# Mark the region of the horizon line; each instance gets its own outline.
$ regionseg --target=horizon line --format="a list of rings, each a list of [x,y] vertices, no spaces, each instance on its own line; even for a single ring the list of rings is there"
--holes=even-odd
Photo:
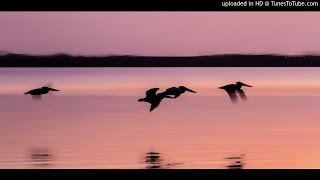
[[[104,54],[97,55],[91,54],[85,55],[66,53],[62,52],[52,53],[41,54],[25,53],[18,53],[1,50],[0,51],[0,57],[3,56],[11,55],[32,56],[60,56],[81,57],[119,57],[123,56],[132,57],[198,57],[219,56],[278,56],[293,57],[314,56],[320,56],[320,53],[306,54],[289,54],[269,53],[224,53],[218,54],[220,53],[214,54],[193,55],[148,55],[128,54]]]

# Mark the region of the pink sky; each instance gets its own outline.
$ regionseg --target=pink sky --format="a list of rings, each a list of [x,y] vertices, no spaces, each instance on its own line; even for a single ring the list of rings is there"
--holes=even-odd
[[[293,54],[320,53],[320,38],[318,34],[320,30],[320,13],[316,12],[0,12],[0,50],[21,53],[44,54],[62,52],[76,54],[92,55],[113,54],[156,55],[199,55],[233,53],[270,53]]]

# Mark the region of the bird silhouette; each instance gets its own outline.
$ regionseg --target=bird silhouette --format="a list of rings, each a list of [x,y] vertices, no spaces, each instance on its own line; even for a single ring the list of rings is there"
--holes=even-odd
[[[156,92],[160,89],[158,88],[153,88],[146,91],[146,97],[144,98],[139,99],[138,101],[141,102],[147,102],[151,104],[150,110],[149,110],[150,112],[154,110],[155,108],[159,106],[160,102],[165,98],[174,98],[170,96],[169,96],[164,92],[156,94]]]
[[[173,87],[166,89],[165,93],[168,95],[174,95],[174,98],[180,97],[179,96],[187,91],[194,93],[196,93],[196,92],[184,86],[180,86],[178,87]]]
[[[56,89],[55,89],[45,86],[43,86],[43,87],[31,90],[23,94],[30,94],[33,98],[35,100],[41,99],[42,96],[40,95],[46,94],[51,91],[60,91]]]
[[[241,99],[244,100],[248,99],[247,98],[246,95],[242,89],[240,88],[243,86],[252,87],[252,86],[245,84],[241,82],[236,82],[235,84],[231,84],[220,87],[218,88],[225,90],[228,94],[232,102],[237,102],[238,98],[236,94],[237,93],[239,94]]]

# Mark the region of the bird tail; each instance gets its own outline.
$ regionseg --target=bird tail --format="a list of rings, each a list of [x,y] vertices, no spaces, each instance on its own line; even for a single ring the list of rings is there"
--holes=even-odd
[[[145,99],[138,99],[139,102],[145,101]]]

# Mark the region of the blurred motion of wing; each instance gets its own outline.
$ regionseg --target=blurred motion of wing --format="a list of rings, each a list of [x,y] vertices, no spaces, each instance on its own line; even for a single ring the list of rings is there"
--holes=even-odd
[[[238,92],[240,96],[243,101],[247,99],[247,98],[243,90],[241,89],[240,89],[236,92]]]
[[[244,92],[241,88],[242,86],[253,87],[251,86],[241,82],[236,82],[235,84],[231,84],[220,87],[218,88],[225,90],[228,94],[232,102],[234,103],[238,101],[238,97],[237,97],[236,93],[240,93],[239,94],[242,100],[246,100],[247,98]]]

